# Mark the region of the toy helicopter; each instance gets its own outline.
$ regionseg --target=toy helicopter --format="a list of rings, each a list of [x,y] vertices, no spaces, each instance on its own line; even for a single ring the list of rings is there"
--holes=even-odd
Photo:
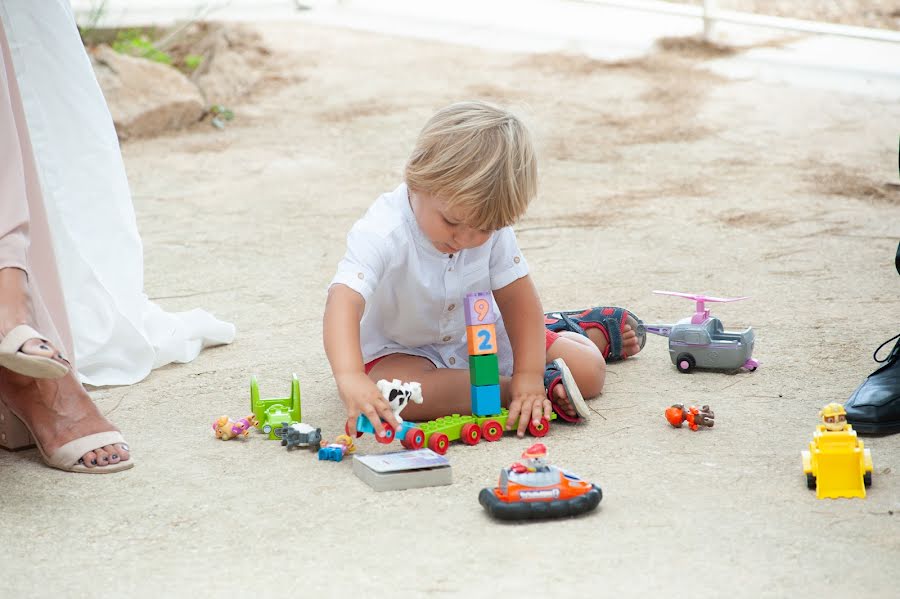
[[[646,331],[669,338],[669,351],[672,362],[681,373],[689,373],[695,368],[723,370],[734,370],[742,368],[753,371],[759,366],[759,362],[751,357],[755,338],[755,334],[751,327],[741,332],[725,331],[722,322],[717,318],[711,317],[709,311],[705,306],[705,302],[730,302],[748,299],[747,297],[729,298],[719,298],[701,295],[667,291],[653,291],[653,293],[681,297],[696,301],[696,311],[691,317],[685,318],[672,325],[645,325]]]

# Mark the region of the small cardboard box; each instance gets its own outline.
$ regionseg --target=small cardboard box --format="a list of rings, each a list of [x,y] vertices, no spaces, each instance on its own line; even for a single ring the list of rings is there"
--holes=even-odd
[[[376,491],[385,491],[445,485],[452,484],[452,473],[449,461],[443,456],[429,449],[393,452],[384,454],[354,455],[353,462],[353,472]]]

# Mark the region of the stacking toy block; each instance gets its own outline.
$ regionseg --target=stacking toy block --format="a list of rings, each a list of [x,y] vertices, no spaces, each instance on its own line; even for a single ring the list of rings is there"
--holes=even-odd
[[[488,292],[482,292],[470,293],[466,295],[464,300],[465,316],[467,326],[483,324],[493,324],[497,321],[494,312],[494,305],[492,293]]]
[[[499,384],[499,371],[497,354],[488,354],[482,355],[469,356],[470,381],[473,386],[478,386],[495,385]]]
[[[479,325],[467,326],[467,333],[468,355],[473,356],[491,354],[497,354],[496,332],[496,328],[494,324],[488,324],[486,325]]]
[[[501,410],[500,393],[500,386],[497,384],[494,385],[478,386],[471,386],[471,403],[473,415],[480,416],[500,414]]]

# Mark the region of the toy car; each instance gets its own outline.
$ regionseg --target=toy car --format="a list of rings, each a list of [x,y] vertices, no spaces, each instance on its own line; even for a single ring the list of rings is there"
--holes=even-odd
[[[323,460],[341,462],[344,456],[355,452],[355,445],[352,439],[349,435],[340,435],[331,443],[322,442],[322,446],[318,451],[318,459]]]
[[[825,406],[820,413],[823,423],[818,425],[808,451],[802,451],[803,470],[806,475],[808,488],[817,490],[817,498],[859,497],[865,499],[866,493],[865,488],[871,486],[872,481],[873,463],[869,448],[865,450],[863,441],[859,440],[856,433],[846,421],[846,412],[842,404],[832,403]]]
[[[274,433],[278,424],[286,422],[290,424],[301,422],[301,397],[298,377],[295,373],[292,378],[290,398],[260,398],[258,385],[256,377],[252,375],[250,385],[251,409],[259,424],[256,425],[259,430],[268,435],[270,440],[276,440],[280,438]]]
[[[759,366],[759,362],[751,358],[756,335],[750,326],[744,331],[725,331],[722,322],[717,318],[710,316],[709,310],[705,308],[705,302],[731,302],[746,299],[746,297],[732,298],[718,298],[686,293],[663,291],[654,291],[654,293],[682,297],[696,301],[696,312],[690,317],[680,320],[674,324],[658,324],[644,325],[648,332],[669,338],[669,351],[671,360],[680,372],[685,373],[691,372],[695,368],[725,370],[735,370],[743,368],[753,371]]]
[[[522,457],[526,459],[526,464],[516,463],[508,468],[501,469],[498,486],[492,489],[484,487],[479,495],[479,502],[493,517],[503,520],[524,520],[575,516],[591,511],[597,507],[602,498],[602,492],[599,486],[583,480],[575,475],[545,462],[546,448],[538,442],[523,453]]]
[[[304,423],[299,423],[289,424],[285,422],[281,427],[274,430],[274,434],[281,439],[281,445],[286,446],[289,451],[294,447],[305,447],[315,451],[319,449],[322,438],[320,428],[315,428],[308,424]]]

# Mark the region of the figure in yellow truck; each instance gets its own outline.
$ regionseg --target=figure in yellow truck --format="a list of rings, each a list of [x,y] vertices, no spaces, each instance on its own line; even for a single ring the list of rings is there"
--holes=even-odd
[[[850,425],[846,422],[846,411],[840,403],[829,403],[819,413],[823,423],[818,425],[808,451],[802,451],[803,468],[807,478],[807,484],[810,489],[816,489],[818,498],[858,497],[865,498],[866,494],[865,488],[870,486],[873,467],[871,455]]]

